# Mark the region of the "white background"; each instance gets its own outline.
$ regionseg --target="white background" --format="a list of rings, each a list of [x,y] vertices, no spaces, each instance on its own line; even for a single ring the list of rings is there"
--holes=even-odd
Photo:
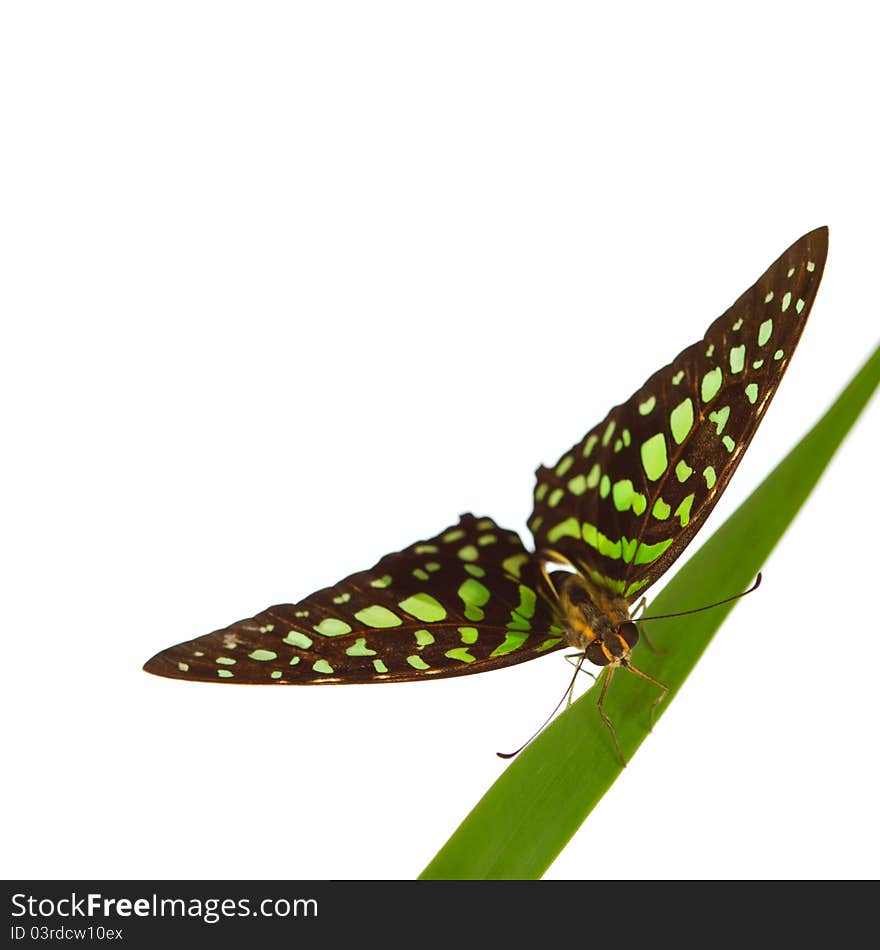
[[[831,249],[819,300],[777,400],[705,533],[709,535],[817,418],[878,341],[877,35],[861,4],[431,3],[322,3],[5,3],[0,21],[3,514],[3,873],[5,877],[414,878],[505,765],[493,753],[518,745],[553,707],[569,676],[561,655],[492,674],[421,684],[295,690],[188,684],[144,675],[140,665],[157,650],[306,594],[450,524],[467,509],[524,532],[536,464],[550,462],[694,338],[794,239],[819,224],[831,225]],[[552,878],[877,877],[878,767],[877,446],[880,405],[872,404],[766,568],[764,587],[736,610],[652,736],[549,872]]]

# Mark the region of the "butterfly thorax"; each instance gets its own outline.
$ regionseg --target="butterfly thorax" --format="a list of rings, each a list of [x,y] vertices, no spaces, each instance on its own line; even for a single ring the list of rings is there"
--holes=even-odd
[[[638,630],[630,619],[629,604],[624,598],[610,594],[579,573],[566,574],[559,580],[554,579],[559,599],[559,605],[568,641],[576,649],[584,651],[588,660],[598,666],[617,665],[628,660],[631,651],[638,641]]]

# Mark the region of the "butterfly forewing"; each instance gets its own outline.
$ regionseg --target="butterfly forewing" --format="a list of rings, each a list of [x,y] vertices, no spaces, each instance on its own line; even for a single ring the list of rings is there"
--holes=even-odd
[[[799,239],[711,326],[703,339],[684,350],[672,363],[655,373],[628,401],[615,408],[552,468],[538,468],[534,508],[529,524],[539,550],[557,552],[605,588],[631,599],[656,580],[683,551],[723,492],[759,424],[789,362],[815,298],[827,254],[827,228],[820,228]]]
[[[498,527],[493,520],[465,514],[460,521],[437,536],[382,558],[371,570],[359,572],[294,604],[274,606],[254,617],[165,650],[151,659],[144,668],[149,672],[181,679],[250,684],[321,684],[415,680],[473,673],[524,661],[563,646],[536,557],[525,550],[517,534]]]

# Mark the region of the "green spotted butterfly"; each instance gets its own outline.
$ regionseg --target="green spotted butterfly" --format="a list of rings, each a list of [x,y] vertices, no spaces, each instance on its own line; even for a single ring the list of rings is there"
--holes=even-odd
[[[706,335],[653,375],[629,400],[616,407],[554,466],[538,468],[530,526],[536,550],[529,551],[516,533],[499,527],[491,518],[464,514],[456,525],[380,560],[373,568],[350,576],[295,603],[271,607],[252,618],[164,650],[146,662],[146,671],[173,678],[226,683],[295,685],[390,682],[472,674],[530,660],[564,647],[575,647],[583,658],[606,669],[602,698],[615,669],[621,666],[649,679],[629,662],[639,632],[630,618],[632,605],[677,559],[704,522],[734,473],[780,382],[802,332],[820,283],[827,252],[828,228],[819,228],[798,239],[708,330]],[[568,569],[547,572],[553,562]]]

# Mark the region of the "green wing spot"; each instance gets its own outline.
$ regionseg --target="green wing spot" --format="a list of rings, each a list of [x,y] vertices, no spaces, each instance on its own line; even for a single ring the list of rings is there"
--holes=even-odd
[[[495,529],[497,526],[492,519],[485,518],[478,521],[476,526],[478,530],[482,531]]]
[[[515,611],[511,611],[511,619],[506,625],[507,630],[512,631],[525,631],[527,632],[531,630],[531,621],[521,616]]]
[[[219,678],[232,678],[233,674],[230,670],[224,669],[219,669],[217,672]]]
[[[772,335],[773,323],[772,319],[769,318],[760,324],[758,335],[758,342],[759,346],[764,346],[768,341]]]
[[[312,668],[314,672],[322,674],[329,675],[334,673],[334,669],[326,659],[320,659],[313,664]]]
[[[670,415],[670,421],[672,434],[674,439],[677,444],[682,444],[687,437],[693,425],[694,419],[694,412],[692,400],[688,398],[677,405],[672,411]]]
[[[236,661],[235,659],[223,656],[216,658],[216,663],[223,665],[235,665]]]
[[[274,671],[269,675],[273,679],[280,679],[282,675],[282,671]]]
[[[547,502],[548,506],[552,508],[557,506],[564,494],[564,490],[561,488],[556,488],[550,495]]]
[[[399,608],[414,616],[419,620],[427,623],[443,621],[447,615],[446,609],[432,596],[426,593],[418,593],[398,603]]]
[[[638,405],[638,410],[641,416],[646,416],[652,412],[656,405],[656,397],[652,395],[646,400]]]
[[[257,661],[271,661],[277,659],[277,653],[268,650],[258,649],[249,654],[250,658]]]
[[[420,568],[416,568],[411,572],[414,577],[419,580],[424,581],[429,580],[429,574],[425,571]]]
[[[755,360],[752,365],[754,370],[755,369],[760,369],[764,364],[764,360],[762,359],[758,359],[760,360]]]
[[[437,553],[439,549],[436,545],[430,544],[422,544],[416,546],[414,550],[416,554]]]
[[[709,413],[708,418],[711,421],[716,423],[716,435],[721,435],[730,416],[730,406],[725,406],[725,407]]]
[[[572,455],[567,455],[561,459],[555,470],[556,475],[561,478],[568,472],[574,463],[574,459]]]
[[[735,445],[734,440],[730,436],[726,435],[722,437],[722,442],[729,453],[733,452]]]
[[[599,482],[601,474],[601,470],[598,463],[594,463],[587,477],[587,487],[591,489],[596,487]]]
[[[621,581],[619,588],[620,592],[624,594],[627,598],[631,598],[632,596],[651,582],[652,578],[649,576],[633,582],[628,585],[624,585]]]
[[[466,563],[464,566],[465,571],[472,576],[478,578],[484,577],[486,572],[483,568],[476,564]]]
[[[776,362],[777,361],[783,358],[784,352],[782,349],[778,349],[774,354],[773,358]]]
[[[478,545],[483,547],[491,545],[497,543],[498,539],[496,535],[490,534],[484,534],[478,538]]]
[[[796,311],[799,315],[802,312],[805,306],[805,301],[799,297],[796,303]]]
[[[615,420],[611,420],[608,425],[602,437],[602,445],[606,448],[610,442],[616,427],[616,423]]]
[[[621,556],[625,563],[632,563],[638,547],[638,539],[628,539],[624,537],[621,540]]]
[[[615,483],[612,490],[612,495],[615,506],[619,511],[628,511],[631,507],[636,515],[640,515],[644,513],[647,505],[647,501],[644,495],[636,491],[631,480],[624,479]]]
[[[635,564],[651,563],[663,554],[672,543],[674,539],[670,538],[653,544],[647,544],[643,543],[639,544],[634,561]]]
[[[693,470],[683,458],[676,464],[675,472],[679,482],[684,483],[690,477],[693,472]]]
[[[425,570],[432,573],[440,569],[441,565],[436,562],[427,562],[424,566]]]
[[[259,628],[259,632],[262,634],[268,633],[274,631],[274,624],[267,624]]]
[[[679,385],[685,375],[685,371],[680,369],[672,378],[672,385]]]
[[[453,543],[465,537],[465,532],[460,529],[454,529],[444,534],[441,539],[444,543]]]
[[[525,632],[513,631],[508,631],[503,642],[489,655],[492,657],[502,656],[512,652],[522,646],[527,639],[529,634]]]
[[[615,440],[614,447],[614,452],[616,453],[620,452],[623,446],[623,440],[621,436]]]
[[[350,633],[352,629],[349,624],[341,620],[334,618],[325,618],[320,624],[314,625],[314,629],[320,634],[326,636],[335,636],[344,635]]]
[[[742,372],[745,364],[745,345],[740,345],[731,349],[729,359],[731,371],[734,375]]]
[[[346,649],[346,654],[353,657],[362,657],[375,656],[377,652],[366,647],[366,639],[362,637],[361,638],[357,638],[354,644]]]
[[[424,661],[424,659],[417,655],[411,655],[406,658],[408,664],[415,669],[422,671],[426,670],[430,668],[429,664]]]
[[[537,647],[535,652],[540,653],[552,648],[559,644],[563,638],[561,637],[552,637],[545,640],[541,645]]]
[[[476,643],[478,639],[478,629],[474,627],[469,627],[458,627],[458,631],[460,635],[462,643],[469,645]]]
[[[581,528],[580,523],[576,517],[571,516],[548,531],[547,537],[550,543],[556,543],[561,537],[567,537],[580,538],[581,534]]]
[[[625,447],[629,447],[631,443],[631,434],[628,428],[624,428],[622,432],[622,439]]]
[[[374,668],[378,674],[387,674],[388,670],[384,662],[380,659],[375,659],[377,660],[373,660],[373,664]]]
[[[595,435],[591,435],[586,441],[582,451],[582,455],[584,458],[589,457],[598,441],[598,437]]]
[[[708,466],[704,469],[703,474],[708,489],[713,489],[717,479],[715,470],[712,466]]]
[[[587,477],[583,474],[579,474],[568,481],[568,490],[573,494],[577,496],[583,495],[587,489]]]
[[[435,642],[435,637],[427,630],[421,629],[414,632],[414,634],[417,644],[417,648],[421,649]]]
[[[603,474],[600,480],[599,493],[602,498],[607,498],[611,490],[611,483],[608,474]]]
[[[490,591],[481,583],[475,579],[469,578],[462,583],[458,589],[458,595],[465,604],[472,604],[478,606],[482,606],[486,604],[490,598]]]
[[[756,383],[749,383],[745,389],[745,393],[749,401],[753,406],[756,403],[758,394],[758,388]]]
[[[774,296],[774,292],[773,291],[769,291],[765,296],[764,300],[765,304],[769,303],[773,300]]]
[[[300,632],[292,629],[283,640],[282,642],[295,647],[306,650],[310,648],[313,644],[313,639]]]
[[[379,589],[387,588],[391,584],[392,580],[390,575],[386,574],[380,578],[374,579],[370,581],[370,586]]]
[[[294,656],[290,661],[289,665],[294,666],[299,664],[301,658],[298,656]]]
[[[178,669],[182,672],[187,672],[189,669],[189,664],[182,662],[177,663]]]
[[[458,595],[465,604],[465,617],[469,620],[478,622],[483,620],[485,615],[481,608],[490,600],[490,591],[480,582],[472,578],[469,578],[458,587]]]
[[[732,331],[739,331],[743,325],[743,319],[739,317],[732,326]]]
[[[520,601],[519,605],[515,608],[514,612],[526,619],[531,619],[534,615],[536,603],[536,595],[535,591],[526,585],[520,584],[519,587]]]
[[[462,662],[469,663],[475,662],[476,658],[471,655],[465,647],[461,647],[446,651],[444,655],[448,658],[458,660]]]
[[[812,273],[815,269],[815,262],[811,261],[808,261],[806,265],[806,269],[807,271]]]
[[[503,570],[517,578],[520,577],[522,567],[529,559],[528,554],[517,554],[510,556],[502,561],[502,566]]]
[[[549,487],[548,483],[539,483],[535,490],[535,497],[536,501],[541,502],[545,497]]]
[[[402,620],[388,609],[380,605],[371,605],[355,613],[355,617],[362,623],[368,626],[376,628],[389,628],[398,626],[402,624]]]
[[[469,562],[477,560],[479,557],[479,550],[473,545],[466,545],[457,551],[457,556],[461,559]]]
[[[692,505],[695,497],[694,493],[691,493],[680,503],[675,512],[675,514],[680,520],[681,527],[685,527],[689,523],[691,510]]]
[[[605,535],[595,526],[589,523],[583,523],[582,534],[584,541],[604,556],[613,559],[620,559],[622,555],[623,545],[624,539],[613,541]]]
[[[790,305],[792,297],[791,291],[787,291],[783,297],[782,302],[781,311],[786,312]]]
[[[666,471],[668,464],[667,452],[665,435],[661,432],[647,439],[641,446],[641,458],[643,467],[648,478],[652,481],[658,480]]]
[[[714,344],[710,344],[707,348],[705,352],[706,357],[711,358],[714,354],[715,348]]]
[[[721,388],[723,380],[723,374],[720,367],[716,367],[704,375],[701,384],[701,396],[704,403],[710,402],[718,393]]]
[[[652,515],[659,520],[665,520],[671,515],[671,508],[662,498],[658,497],[652,509]]]

